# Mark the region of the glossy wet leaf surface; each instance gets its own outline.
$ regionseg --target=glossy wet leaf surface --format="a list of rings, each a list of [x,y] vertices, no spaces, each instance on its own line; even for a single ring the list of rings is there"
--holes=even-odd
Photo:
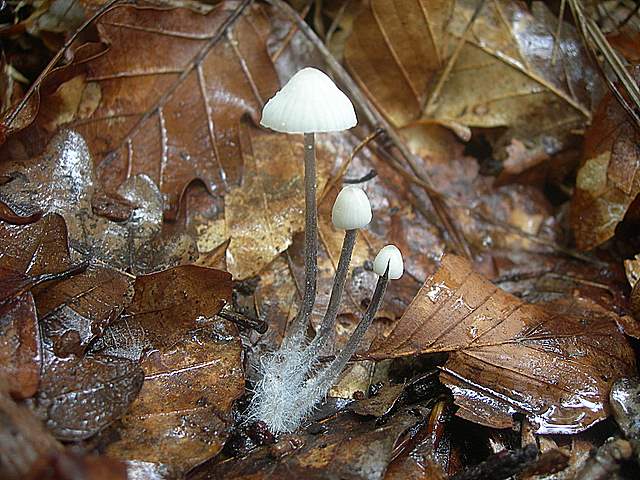
[[[123,418],[118,440],[107,447],[109,454],[118,458],[168,464],[183,472],[215,455],[222,447],[231,422],[230,413],[233,402],[245,391],[239,338],[234,326],[214,317],[231,297],[231,282],[229,273],[197,266],[184,266],[137,278],[133,300],[121,318],[108,329],[94,348],[99,352],[140,361],[144,372],[144,383],[140,393]]]
[[[291,2],[306,22],[279,0],[198,3],[173,0],[161,4],[118,3],[92,22],[40,81],[20,111],[0,113],[0,378],[11,395],[0,395],[0,478],[114,479],[161,480],[180,478],[463,478],[496,477],[564,479],[606,466],[627,475],[610,453],[632,441],[637,414],[623,394],[635,391],[633,337],[638,338],[638,284],[633,259],[640,249],[633,157],[634,126],[609,94],[588,127],[605,82],[592,63],[570,12],[558,26],[558,2],[392,0]],[[405,276],[390,284],[381,310],[328,398],[298,432],[276,438],[263,425],[244,419],[261,353],[277,348],[298,308],[304,282],[302,137],[277,134],[259,126],[261,105],[299,69],[311,65],[326,71],[356,104],[359,126],[346,132],[317,134],[320,233],[318,295],[308,333],[312,337],[327,307],[343,235],[329,221],[335,195],[345,183],[361,185],[371,200],[374,220],[359,233],[333,340],[320,356],[322,366],[343,348],[370,301],[377,278],[370,265],[379,248],[393,242],[405,256]],[[18,100],[49,58],[74,31],[78,4],[57,0],[36,6],[8,3],[0,17],[2,106]],[[634,29],[640,28],[632,14],[617,39],[608,29],[631,12],[622,2],[582,2],[621,54],[634,63]],[[467,254],[473,265],[448,254],[453,251]],[[81,4],[90,15],[101,2]],[[584,256],[575,247],[594,250]],[[328,56],[323,41],[337,57]]]
[[[451,389],[460,408],[458,416],[498,428],[510,427],[514,413],[524,413],[539,433],[570,433],[583,430],[608,415],[608,392],[613,382],[619,377],[633,374],[636,370],[633,352],[617,328],[614,315],[592,303],[579,300],[564,300],[544,305],[527,304],[499,289],[473,271],[470,264],[459,257],[447,256],[438,272],[429,278],[388,338],[376,340],[367,355],[378,359],[406,356],[430,352],[451,352],[442,369],[442,381]]]

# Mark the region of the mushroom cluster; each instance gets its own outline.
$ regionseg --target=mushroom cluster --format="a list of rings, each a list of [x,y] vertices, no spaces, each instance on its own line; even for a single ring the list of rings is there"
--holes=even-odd
[[[280,132],[304,134],[305,236],[304,254],[305,258],[305,277],[303,298],[299,312],[293,320],[279,350],[261,355],[257,367],[257,379],[248,412],[248,419],[264,422],[273,434],[294,432],[324,398],[357,348],[380,307],[389,279],[399,279],[403,272],[402,255],[397,247],[389,245],[380,250],[373,263],[373,269],[379,277],[374,294],[368,308],[346,345],[328,365],[320,365],[319,356],[332,336],[358,230],[367,226],[372,218],[371,206],[365,191],[356,186],[345,186],[336,198],[332,212],[332,221],[335,228],[346,231],[328,306],[317,333],[311,342],[306,339],[307,328],[316,297],[318,237],[317,225],[315,146],[315,133],[341,131],[354,127],[357,121],[353,105],[349,99],[326,74],[314,68],[304,68],[296,73],[266,104],[262,113],[261,125]]]

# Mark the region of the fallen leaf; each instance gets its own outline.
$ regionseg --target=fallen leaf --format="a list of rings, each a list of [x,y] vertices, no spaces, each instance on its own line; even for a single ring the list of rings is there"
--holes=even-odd
[[[395,415],[384,426],[376,426],[375,421],[363,421],[350,414],[340,414],[322,423],[325,431],[320,434],[306,433],[284,436],[274,445],[257,448],[245,457],[229,460],[194,471],[193,480],[209,478],[222,479],[252,478],[257,479],[269,476],[282,479],[319,478],[343,478],[369,480],[381,480],[391,459],[393,448],[399,436],[422,419],[422,410],[413,412],[405,410]]]
[[[46,463],[40,462],[34,470],[33,469],[25,480],[127,480],[128,469],[124,463],[118,461],[104,456],[92,455],[83,456],[68,451],[66,452],[53,454]]]
[[[293,233],[303,230],[304,218],[304,191],[302,183],[303,160],[304,152],[301,142],[293,142],[290,135],[276,135],[262,131],[243,121],[240,126],[240,142],[242,149],[244,168],[243,180],[240,186],[231,190],[225,197],[225,212],[226,230],[231,239],[226,252],[226,258],[228,269],[235,279],[242,280],[257,274],[276,257],[291,245]]]
[[[137,364],[127,359],[97,355],[80,358],[75,357],[59,358],[47,351],[39,390],[33,401],[33,410],[45,423],[47,427],[57,439],[75,441],[89,438],[105,428],[125,413],[140,390],[143,380],[143,372]]]
[[[537,433],[578,433],[609,414],[607,397],[612,383],[618,378],[635,372],[634,355],[623,335],[618,331],[614,315],[592,303],[575,299],[540,305],[527,304],[497,288],[481,276],[473,272],[469,263],[459,257],[449,255],[444,258],[441,269],[428,279],[390,335],[374,342],[368,356],[375,359],[394,358],[432,352],[449,352],[449,359],[442,368],[441,380],[453,391],[456,402],[460,407],[458,415],[470,420],[497,428],[511,427],[513,413],[523,413],[534,426]]]
[[[82,354],[91,341],[100,335],[106,326],[118,317],[132,296],[130,276],[109,268],[94,264],[73,275],[62,275],[73,267],[67,240],[67,231],[63,218],[56,214],[48,214],[39,221],[25,226],[19,226],[0,223],[0,244],[4,250],[0,257],[0,268],[12,268],[31,281],[38,315],[45,339],[51,343],[56,354],[65,355],[71,353]],[[54,280],[44,285],[36,286],[42,277]]]
[[[118,194],[135,206],[126,222],[113,222],[94,214],[91,202],[96,190],[96,183],[92,158],[83,137],[74,131],[63,130],[53,138],[39,159],[2,162],[0,169],[12,179],[0,187],[0,201],[12,209],[32,215],[36,212],[56,213],[64,217],[67,226],[72,259],[77,261],[92,259],[107,266],[136,273],[146,273],[193,260],[195,245],[192,239],[184,233],[165,238],[162,234],[162,219],[163,201],[160,191],[150,178],[144,175],[132,176],[118,188]]]
[[[585,250],[592,249],[613,237],[616,227],[623,219],[629,207],[640,192],[640,151],[638,147],[640,140],[640,132],[613,94],[609,93],[600,104],[594,117],[593,124],[585,135],[584,157],[576,179],[576,188],[571,204],[570,222],[578,248]],[[637,83],[640,82],[640,67],[634,67],[631,73]]]
[[[25,406],[16,404],[6,393],[6,389],[4,385],[0,389],[0,415],[2,415],[2,422],[0,422],[0,477],[9,480],[23,480],[42,459],[61,451],[63,447],[47,431],[42,424]]]
[[[37,391],[40,380],[40,372],[42,361],[40,345],[40,334],[33,295],[27,291],[5,302],[0,302],[0,375],[3,379],[10,394],[17,398],[28,398],[34,395]]]
[[[195,179],[203,180],[211,192],[222,192],[239,181],[242,166],[238,128],[241,115],[248,114],[257,119],[263,104],[279,87],[278,78],[265,49],[263,36],[267,23],[258,6],[247,9],[247,3],[221,2],[206,15],[187,8],[150,8],[131,5],[114,5],[94,23],[101,40],[99,44],[84,44],[74,51],[74,59],[64,70],[56,72],[48,81],[58,87],[50,98],[42,98],[39,116],[32,128],[46,138],[60,128],[73,128],[86,138],[89,150],[95,161],[99,183],[108,191],[114,191],[128,179],[139,174],[146,174],[156,183],[165,199],[164,210],[169,217],[175,217],[183,191]],[[131,54],[144,51],[154,52],[148,55]]]
[[[218,453],[224,444],[231,424],[230,412],[233,402],[244,393],[244,379],[241,361],[241,344],[235,327],[221,320],[211,319],[231,297],[231,279],[228,273],[197,266],[184,266],[136,278],[134,298],[122,317],[108,329],[94,347],[97,351],[141,361],[145,374],[145,381],[139,396],[122,419],[119,431],[120,439],[107,447],[108,455],[123,459],[166,464],[183,473]]]
[[[397,129],[406,129],[405,135],[416,138],[415,127],[421,124],[460,124],[471,127],[509,127],[504,146],[514,138],[545,145],[547,154],[558,152],[572,130],[589,122],[593,99],[597,97],[602,84],[575,32],[569,25],[564,24],[555,62],[551,62],[555,43],[556,19],[542,3],[534,3],[530,12],[522,3],[506,0],[484,2],[476,16],[477,1],[372,0],[361,12],[355,21],[344,51],[345,62],[356,80],[378,108]]]

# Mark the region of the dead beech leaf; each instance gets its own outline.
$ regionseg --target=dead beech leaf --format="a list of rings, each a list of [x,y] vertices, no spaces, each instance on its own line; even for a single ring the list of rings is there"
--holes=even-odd
[[[7,480],[21,480],[28,478],[28,474],[45,458],[63,450],[62,445],[56,441],[37,418],[23,405],[16,404],[6,392],[6,385],[0,385],[0,414],[2,418],[0,425],[0,477]]]
[[[270,133],[243,122],[240,126],[240,136],[244,165],[243,179],[240,186],[231,190],[225,197],[225,212],[226,230],[231,239],[226,252],[227,267],[235,279],[242,280],[257,274],[278,255],[289,247],[294,233],[303,229],[304,219],[304,197],[302,181],[302,159],[304,154],[301,142],[294,142],[289,135]]]
[[[188,235],[182,233],[165,239],[161,230],[163,203],[161,193],[151,179],[144,175],[133,176],[120,186],[117,193],[135,206],[126,222],[112,222],[93,213],[92,202],[96,189],[93,161],[84,138],[75,131],[64,130],[54,136],[40,157],[36,159],[3,162],[0,166],[0,173],[8,176],[11,180],[0,186],[0,201],[12,210],[31,215],[35,212],[56,213],[64,217],[68,231],[68,239],[72,260],[79,261],[93,259],[110,267],[122,270],[130,269],[133,273],[146,273],[193,260],[196,245]]]
[[[71,353],[82,354],[90,342],[100,335],[106,326],[117,318],[131,298],[132,279],[123,273],[100,265],[90,264],[84,271],[63,279],[34,287],[33,292],[44,336],[57,354],[64,355]],[[39,275],[64,272],[73,266],[67,241],[67,231],[63,218],[56,214],[48,214],[37,222],[23,226],[0,223],[0,242],[3,252],[0,256],[0,268],[10,268],[30,278],[37,279]]]
[[[456,402],[460,407],[458,415],[470,420],[497,428],[510,427],[513,413],[524,413],[538,433],[577,433],[608,415],[607,397],[612,383],[619,377],[631,375],[636,371],[633,352],[623,335],[617,329],[616,316],[590,302],[578,300],[553,302],[544,306],[528,304],[494,286],[481,276],[473,272],[471,265],[460,257],[449,255],[444,258],[440,270],[428,279],[388,338],[376,339],[368,355],[376,359],[410,356],[419,353],[450,352],[449,359],[442,368],[441,380],[453,391]]]
[[[136,278],[134,299],[121,318],[110,327],[96,344],[95,349],[106,353],[141,361],[145,374],[145,381],[139,396],[122,419],[119,440],[108,446],[107,453],[116,458],[166,464],[183,473],[218,453],[226,439],[231,422],[230,413],[233,402],[244,393],[244,379],[241,361],[241,344],[235,327],[224,321],[211,319],[231,297],[231,278],[229,274],[218,270],[195,266],[184,266]]]
[[[32,294],[28,291],[6,301],[0,301],[0,374],[10,394],[18,398],[29,398],[36,393],[40,380],[40,372],[42,361],[40,345],[40,333],[34,300]]]
[[[576,178],[576,188],[571,204],[570,223],[575,234],[576,244],[580,249],[587,250],[602,244],[614,235],[616,226],[622,221],[628,208],[640,192],[640,132],[613,94],[609,93],[602,101],[594,117],[593,126],[585,133],[585,142],[584,157]],[[640,83],[640,67],[634,67],[631,73],[637,83]]]
[[[73,357],[59,358],[47,351],[40,387],[33,403],[33,410],[45,423],[47,427],[56,438],[71,441],[86,439],[101,431],[125,412],[140,390],[143,379],[143,372],[137,364],[127,359],[96,355],[89,355],[82,358]]]
[[[217,479],[257,479],[269,477],[285,480],[295,480],[303,478],[345,478],[357,480],[382,480],[392,456],[394,446],[400,435],[423,419],[424,412],[417,407],[415,411],[405,410],[398,413],[382,426],[377,426],[374,420],[364,421],[352,414],[340,414],[322,424],[326,431],[320,434],[303,433],[281,437],[275,445],[261,447],[251,451],[247,456],[228,460],[212,466],[205,465],[193,473],[192,480]]]
[[[546,144],[547,154],[558,151],[572,129],[585,124],[590,118],[593,97],[600,90],[600,80],[577,36],[569,25],[564,25],[556,63],[551,63],[557,20],[541,2],[534,3],[530,13],[522,3],[508,0],[485,2],[475,19],[470,23],[480,2],[473,0],[458,1],[448,0],[371,0],[356,19],[344,53],[345,61],[356,80],[368,94],[380,111],[399,129],[436,121],[446,126],[453,123],[476,127],[510,127],[505,146],[514,138]],[[406,131],[407,135],[415,136],[415,132]]]
[[[258,5],[247,8],[247,2],[220,2],[205,15],[187,8],[158,8],[116,4],[94,23],[102,43],[85,44],[75,49],[72,63],[48,79],[50,83],[58,82],[58,88],[50,97],[42,99],[39,116],[28,131],[23,131],[23,140],[35,131],[46,138],[60,128],[73,128],[86,138],[89,150],[96,163],[99,183],[108,191],[114,191],[128,179],[139,174],[146,174],[156,183],[165,199],[164,210],[169,217],[175,217],[183,190],[195,179],[202,180],[211,192],[222,192],[239,181],[242,166],[238,130],[240,118],[246,113],[257,119],[264,101],[278,89],[279,81],[264,44],[264,30],[268,20]],[[34,156],[33,148],[24,141],[27,156]],[[145,56],[133,52],[151,52]]]

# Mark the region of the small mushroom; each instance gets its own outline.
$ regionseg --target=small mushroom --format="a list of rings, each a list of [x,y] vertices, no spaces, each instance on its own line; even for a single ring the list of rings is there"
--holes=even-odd
[[[372,218],[372,212],[370,203],[365,191],[356,186],[345,186],[339,193],[334,203],[332,211],[332,222],[336,228],[345,230],[345,234],[333,284],[328,306],[320,326],[318,333],[308,348],[309,355],[314,355],[321,351],[330,337],[335,324],[348,272],[353,250],[355,245],[358,230],[369,224]]]
[[[326,74],[317,69],[309,67],[297,72],[263,107],[261,125],[276,131],[286,133],[304,133],[305,171],[305,286],[301,308],[291,326],[284,341],[287,344],[298,344],[302,342],[315,300],[317,280],[317,252],[318,248],[317,227],[315,146],[315,133],[341,131],[354,127],[357,123],[354,107],[349,99]]]
[[[356,186],[346,186],[341,191],[337,197],[332,210],[332,220],[333,224],[337,229],[348,230],[353,230],[362,228],[369,224],[372,218],[371,206],[368,198],[365,192],[360,188]]]
[[[402,276],[404,271],[402,254],[398,248],[394,245],[387,245],[381,249],[375,258],[373,264],[373,269],[375,273],[381,276],[383,275],[388,267],[389,270],[389,278],[394,280],[398,279]]]

